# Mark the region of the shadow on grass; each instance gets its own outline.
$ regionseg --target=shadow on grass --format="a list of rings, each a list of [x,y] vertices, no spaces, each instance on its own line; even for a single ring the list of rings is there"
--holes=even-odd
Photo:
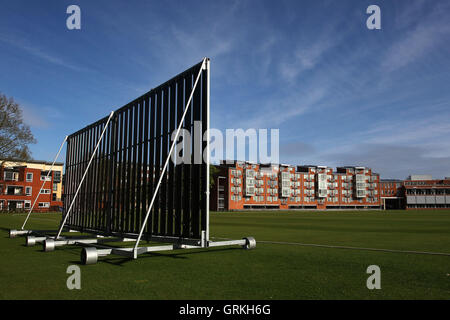
[[[11,229],[11,228],[0,227],[1,232],[2,231],[5,231],[7,236],[4,238],[11,238],[9,237],[9,233]]]

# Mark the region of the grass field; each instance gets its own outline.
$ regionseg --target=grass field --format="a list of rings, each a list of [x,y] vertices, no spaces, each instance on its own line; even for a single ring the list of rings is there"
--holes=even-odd
[[[239,239],[245,236],[254,236],[258,242],[255,250],[243,250],[238,247],[231,247],[174,251],[143,255],[135,261],[116,256],[103,257],[96,265],[81,266],[81,290],[68,290],[66,286],[67,277],[66,270],[69,265],[79,264],[81,247],[64,247],[48,253],[42,252],[42,246],[24,247],[25,238],[8,239],[8,229],[18,229],[24,220],[24,215],[0,215],[0,299],[450,299],[450,256],[303,246],[294,243],[331,245],[399,250],[437,252],[450,254],[450,211],[439,211],[291,212],[254,212],[211,213],[211,237]],[[40,229],[57,228],[60,214],[37,214],[30,217],[29,228]],[[381,290],[368,290],[366,286],[367,275],[366,270],[369,265],[378,265],[381,269]],[[277,244],[267,242],[287,242]]]

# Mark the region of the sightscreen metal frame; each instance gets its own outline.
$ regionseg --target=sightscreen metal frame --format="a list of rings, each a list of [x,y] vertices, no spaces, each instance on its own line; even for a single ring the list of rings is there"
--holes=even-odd
[[[141,230],[143,240],[196,244],[200,241],[209,240],[209,143],[203,139],[209,128],[209,59],[206,59],[115,111],[110,118],[106,117],[68,136],[67,141],[64,213],[61,225],[80,232],[88,232],[106,236],[138,239]],[[170,160],[165,172],[161,171],[170,151],[172,132],[181,125],[191,136],[191,149],[183,148],[190,158],[190,163],[177,164]],[[194,121],[201,124],[201,137],[194,137]],[[145,224],[145,218],[150,201],[155,194],[155,200]],[[182,136],[174,142],[185,145]],[[154,192],[161,177],[160,191]],[[194,91],[191,91],[198,75],[199,79]],[[203,161],[203,152],[206,148],[207,160]],[[194,159],[201,159],[201,163],[195,164]],[[181,122],[184,112],[186,118]],[[72,201],[74,206],[69,212]],[[75,193],[81,185],[78,195]],[[88,168],[91,158],[93,163]],[[105,135],[100,139],[103,130]],[[95,147],[98,142],[98,151]]]

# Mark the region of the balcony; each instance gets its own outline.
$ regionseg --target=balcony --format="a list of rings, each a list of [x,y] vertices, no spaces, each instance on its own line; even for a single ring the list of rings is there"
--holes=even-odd
[[[21,186],[7,186],[5,194],[8,195],[21,196],[25,195],[23,191],[23,187]]]
[[[19,172],[17,171],[5,171],[4,174],[4,181],[18,181],[19,179]]]

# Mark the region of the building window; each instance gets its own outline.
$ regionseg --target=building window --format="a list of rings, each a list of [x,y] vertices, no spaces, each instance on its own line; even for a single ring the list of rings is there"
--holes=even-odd
[[[6,171],[4,173],[4,180],[7,181],[18,181],[18,172]]]
[[[57,183],[61,182],[61,172],[59,171],[54,171],[53,178],[54,182],[58,182]]]
[[[48,189],[42,189],[40,193],[43,194],[50,194],[51,192],[50,191],[52,190]]]
[[[43,181],[51,181],[52,179],[51,173],[50,175],[48,171],[41,171],[40,180]]]
[[[32,187],[27,186],[26,188],[25,186],[25,192],[26,196],[31,196],[32,194]]]
[[[26,181],[28,182],[32,182],[33,180],[33,173],[27,173],[26,176]]]
[[[57,191],[58,187],[58,184],[57,183],[53,183],[53,191]]]
[[[56,198],[57,200],[57,195],[58,194],[54,193],[52,195],[52,201],[57,201]]]
[[[50,207],[50,203],[46,202],[40,202],[39,205],[40,208],[48,208]]]
[[[31,201],[24,201],[24,208],[26,209],[30,209],[31,207]]]

